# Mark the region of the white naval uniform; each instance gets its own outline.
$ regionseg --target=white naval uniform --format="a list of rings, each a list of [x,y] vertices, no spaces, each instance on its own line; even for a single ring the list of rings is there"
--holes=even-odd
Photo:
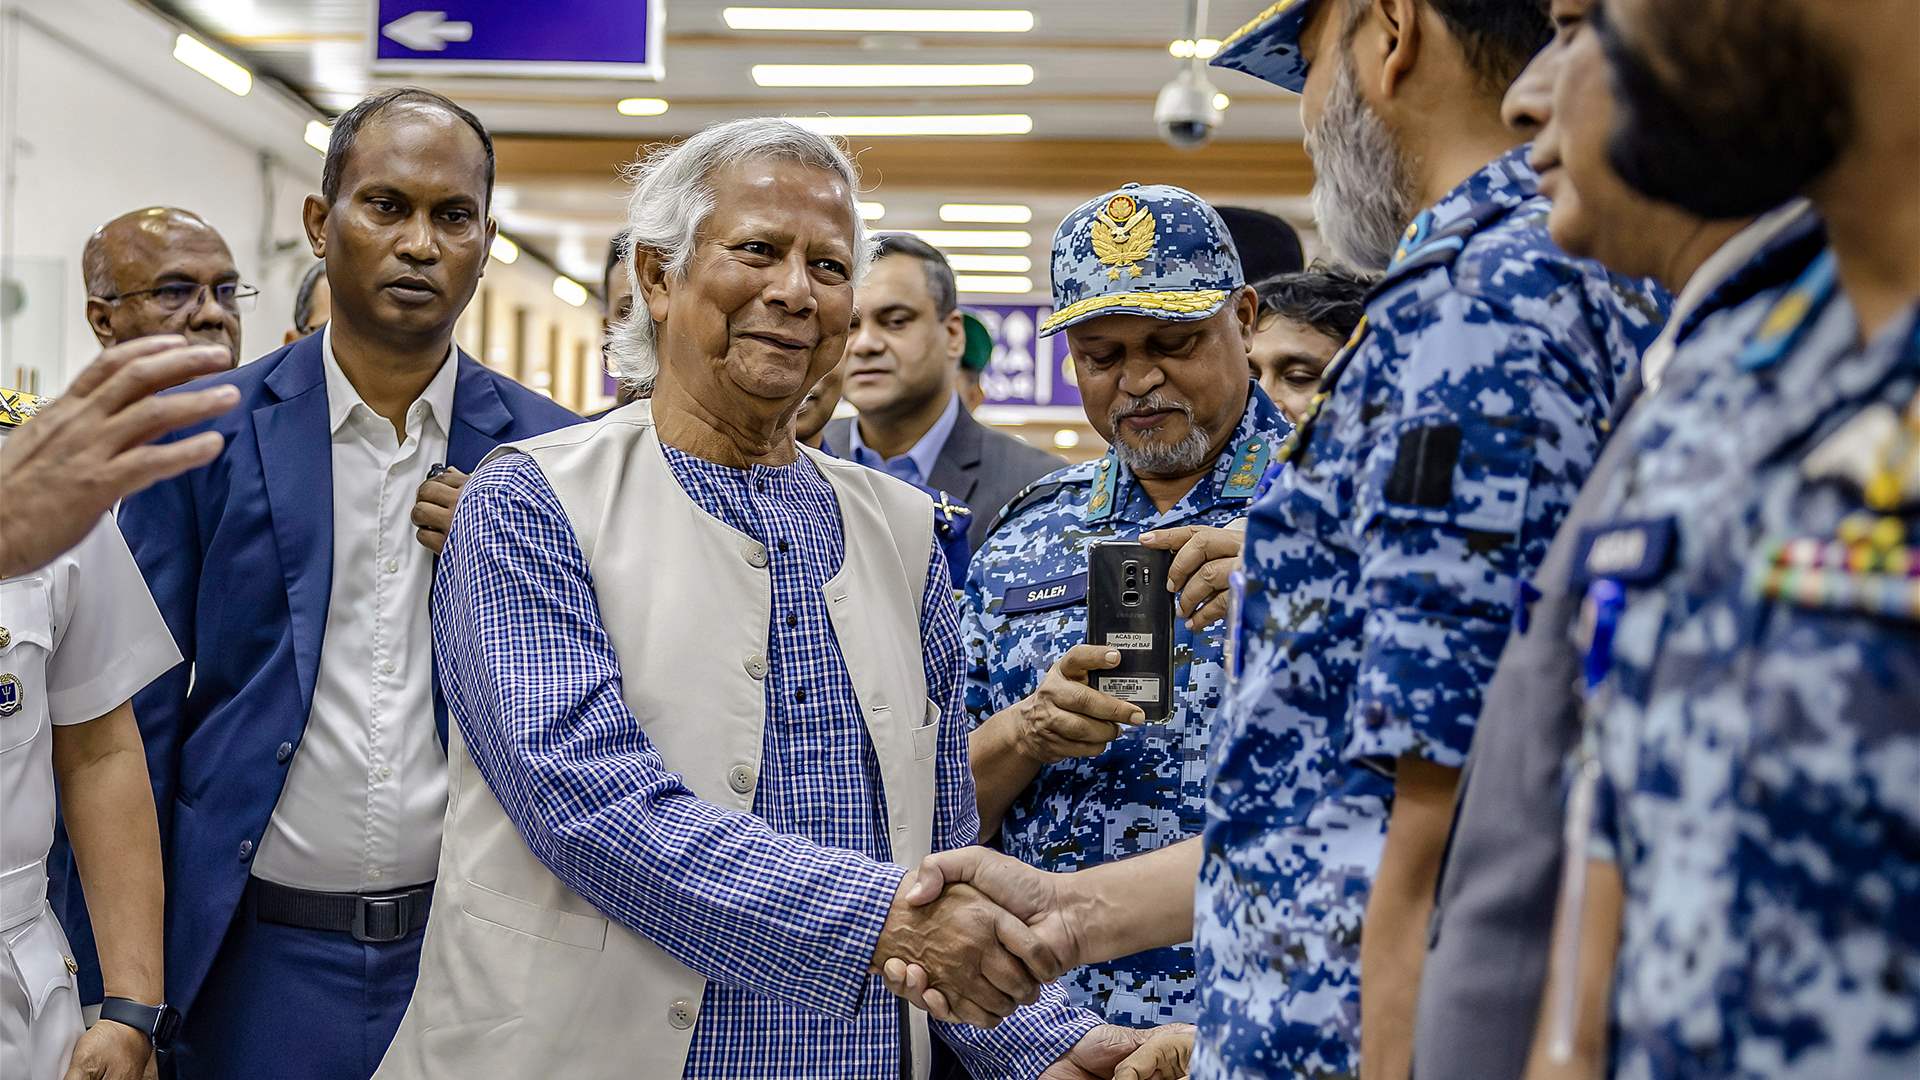
[[[33,573],[0,581],[0,752],[0,940],[4,940],[5,966],[0,972],[0,1073],[7,1080],[61,1080],[83,1024],[68,941],[46,900],[46,858],[52,843],[56,811],[51,726],[83,723],[108,714],[182,659],[116,524],[106,515],[79,545]]]

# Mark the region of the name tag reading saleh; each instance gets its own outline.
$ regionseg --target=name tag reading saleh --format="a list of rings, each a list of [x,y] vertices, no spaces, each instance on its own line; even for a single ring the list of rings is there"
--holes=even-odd
[[[1001,612],[1006,615],[1057,608],[1084,601],[1087,591],[1087,575],[1082,573],[1072,577],[1056,579],[1029,585],[1010,586],[1004,591]]]

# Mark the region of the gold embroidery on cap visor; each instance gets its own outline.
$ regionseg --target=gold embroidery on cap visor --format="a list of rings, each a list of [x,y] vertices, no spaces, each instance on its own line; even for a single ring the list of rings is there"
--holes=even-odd
[[[1231,46],[1287,10],[1305,1],[1303,0],[1280,0],[1244,24],[1230,35],[1222,42],[1220,51],[1224,51]]]
[[[1174,318],[1202,318],[1214,313],[1230,294],[1225,290],[1184,291],[1130,292],[1087,297],[1057,311],[1044,320],[1039,331],[1042,335],[1052,333],[1066,323],[1112,308],[1124,307],[1151,314],[1162,313]]]

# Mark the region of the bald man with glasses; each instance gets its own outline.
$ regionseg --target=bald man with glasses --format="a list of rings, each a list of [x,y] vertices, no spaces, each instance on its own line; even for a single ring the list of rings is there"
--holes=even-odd
[[[229,366],[237,366],[241,357],[241,311],[249,310],[259,290],[241,281],[232,255],[221,235],[199,216],[175,207],[149,207],[124,214],[99,227],[90,237],[83,252],[82,267],[87,291],[86,316],[102,347],[158,334],[179,334],[195,345],[218,345],[229,351]]]

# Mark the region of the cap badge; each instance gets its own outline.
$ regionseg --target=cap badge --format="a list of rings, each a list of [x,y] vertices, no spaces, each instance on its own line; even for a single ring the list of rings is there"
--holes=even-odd
[[[1151,256],[1157,241],[1157,222],[1151,213],[1129,194],[1115,194],[1092,220],[1091,239],[1094,252],[1102,264],[1108,267],[1109,281],[1117,281],[1124,272],[1138,278],[1142,273],[1139,263]]]

